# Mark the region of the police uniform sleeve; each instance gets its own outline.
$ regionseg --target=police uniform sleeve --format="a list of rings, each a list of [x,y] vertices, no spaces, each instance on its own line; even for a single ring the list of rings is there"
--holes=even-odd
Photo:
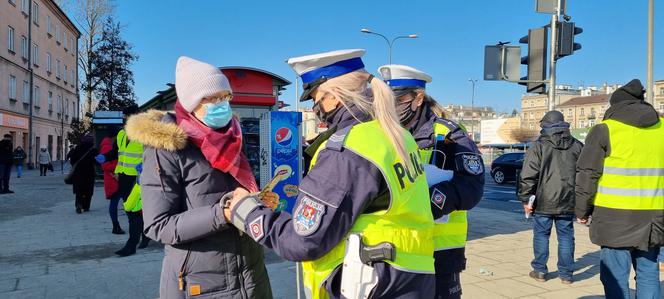
[[[482,199],[485,180],[484,175],[484,164],[479,150],[475,144],[462,129],[458,128],[448,133],[444,151],[447,157],[444,169],[450,169],[454,171],[453,179],[432,185],[429,190],[430,191],[432,212],[436,219],[457,210],[470,210]]]
[[[379,169],[368,161],[348,150],[338,151],[324,148],[319,154],[315,165],[302,180],[293,214],[274,212],[260,203],[259,199],[254,196],[246,197],[236,204],[232,212],[232,224],[246,232],[255,240],[266,247],[274,249],[279,256],[292,261],[314,260],[321,257],[328,252],[346,236],[355,221],[373,199],[387,190],[384,179]]]
[[[190,209],[183,208],[185,199],[179,164],[175,154],[166,151],[147,148],[143,156],[143,168],[140,187],[144,224],[144,233],[150,238],[164,244],[174,245],[186,243],[202,238],[228,227],[223,212],[218,204]]]
[[[593,208],[593,199],[596,193],[599,179],[603,172],[603,168],[604,158],[610,154],[610,147],[608,127],[604,124],[597,124],[589,133],[586,138],[586,142],[578,159],[576,169],[577,171],[575,183],[576,184],[575,191],[575,213],[578,218],[586,219],[592,214]]]
[[[539,181],[541,154],[541,148],[539,142],[534,142],[532,146],[528,150],[524,158],[522,170],[520,174],[520,179],[517,183],[519,184],[518,192],[520,200],[524,203],[528,203],[530,195],[536,195]]]

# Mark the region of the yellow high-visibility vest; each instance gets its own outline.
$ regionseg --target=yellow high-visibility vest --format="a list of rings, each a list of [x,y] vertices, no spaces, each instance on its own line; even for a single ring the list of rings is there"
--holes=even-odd
[[[365,244],[371,246],[384,242],[390,242],[396,247],[395,261],[385,261],[401,271],[417,273],[434,274],[433,245],[433,218],[430,208],[426,178],[419,160],[417,145],[412,138],[406,140],[407,150],[412,160],[417,161],[414,169],[409,171],[377,121],[371,121],[355,125],[346,133],[337,132],[319,147],[311,162],[311,168],[315,164],[320,150],[335,142],[342,142],[344,150],[349,150],[366,159],[381,170],[390,189],[390,208],[386,210],[360,215],[351,228],[350,233],[360,233]],[[342,264],[346,247],[346,238],[318,260],[303,262],[304,282],[307,293],[312,298],[329,298],[322,285],[333,271]]]
[[[143,145],[135,141],[128,140],[124,128],[118,132],[116,140],[118,148],[118,162],[114,172],[117,174],[124,174],[133,176],[137,176],[138,173],[135,167],[142,162],[143,149]]]
[[[434,235],[435,251],[446,250],[466,247],[468,225],[467,218],[467,211],[454,211],[441,219],[437,219],[435,226]],[[446,126],[437,122],[434,122],[434,139],[435,141],[437,136],[443,136],[443,138],[449,133],[450,129]],[[430,164],[433,153],[433,147],[420,149],[420,154],[424,164]]]
[[[625,210],[664,210],[664,119],[660,118],[658,124],[645,128],[640,128],[628,125],[615,120],[606,120],[602,122],[608,127],[610,143],[610,155],[604,159],[603,173],[598,182],[598,189],[594,199],[594,206]]]
[[[142,210],[142,208],[141,193],[139,184],[134,184],[134,185],[127,199],[123,204],[125,211],[130,212],[137,212]]]

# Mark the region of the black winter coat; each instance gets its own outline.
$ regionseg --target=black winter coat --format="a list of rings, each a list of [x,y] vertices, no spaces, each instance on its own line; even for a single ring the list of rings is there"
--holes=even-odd
[[[72,150],[69,156],[70,162],[72,166],[77,163],[78,163],[74,171],[73,180],[73,194],[83,194],[92,195],[94,190],[95,176],[96,178],[95,166],[96,162],[95,157],[98,153],[97,149],[93,147],[93,143],[81,143]]]
[[[125,128],[128,137],[144,145],[143,170],[140,177],[144,224],[144,233],[150,238],[166,245],[160,281],[160,299],[181,298],[272,298],[270,284],[264,263],[262,247],[246,234],[241,234],[233,225],[226,222],[222,211],[218,203],[223,195],[234,190],[239,184],[232,176],[212,168],[199,148],[190,143],[186,134],[175,123],[175,115],[157,111],[151,111],[130,117]],[[180,290],[178,283],[181,270],[184,290]],[[189,296],[200,292],[199,296]]]
[[[535,195],[534,213],[550,215],[569,215],[574,214],[575,194],[575,179],[576,163],[583,147],[582,143],[572,137],[568,128],[554,128],[542,129],[539,139],[532,143],[525,156],[519,184],[519,199],[524,203],[528,203],[530,195]]]

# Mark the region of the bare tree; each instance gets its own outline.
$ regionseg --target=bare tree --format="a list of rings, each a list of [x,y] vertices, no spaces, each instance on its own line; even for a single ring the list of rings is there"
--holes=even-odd
[[[81,90],[85,92],[85,96],[84,109],[85,115],[92,113],[94,106],[93,100],[94,92],[100,83],[99,78],[95,75],[92,62],[98,45],[99,45],[103,25],[107,17],[113,13],[115,6],[113,0],[69,0],[73,3],[70,5],[63,3],[63,5],[71,7],[75,22],[82,33],[79,45],[78,66],[83,75],[84,80],[81,81]],[[68,0],[61,0],[61,2],[65,2]]]

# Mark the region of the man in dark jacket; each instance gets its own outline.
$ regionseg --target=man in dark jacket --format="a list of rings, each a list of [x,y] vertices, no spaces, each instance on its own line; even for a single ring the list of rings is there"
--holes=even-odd
[[[664,160],[664,127],[654,108],[644,101],[644,89],[640,81],[634,79],[614,92],[610,99],[610,107],[606,112],[602,123],[594,127],[587,136],[586,144],[578,161],[576,184],[576,215],[579,222],[586,223],[591,215],[590,237],[592,242],[602,247],[600,258],[600,276],[607,298],[630,298],[628,282],[632,265],[636,271],[636,298],[660,298],[660,288],[657,258],[660,246],[664,245]]]
[[[561,281],[566,284],[571,284],[574,267],[574,204],[575,200],[574,183],[576,162],[582,149],[582,144],[570,135],[569,123],[565,122],[563,114],[558,111],[551,111],[546,113],[540,123],[542,129],[539,139],[532,144],[525,157],[520,181],[519,194],[520,199],[523,203],[526,213],[533,213],[534,225],[533,247],[534,253],[534,258],[531,264],[533,268],[529,276],[544,283],[547,270],[547,262],[549,255],[549,242],[552,226],[555,223],[558,240],[558,270]],[[533,206],[529,205],[530,198],[534,196],[535,200]]]
[[[9,189],[9,182],[11,174],[11,170],[13,163],[14,158],[13,156],[13,152],[12,135],[6,133],[0,143],[0,194],[11,193],[15,193]]]

